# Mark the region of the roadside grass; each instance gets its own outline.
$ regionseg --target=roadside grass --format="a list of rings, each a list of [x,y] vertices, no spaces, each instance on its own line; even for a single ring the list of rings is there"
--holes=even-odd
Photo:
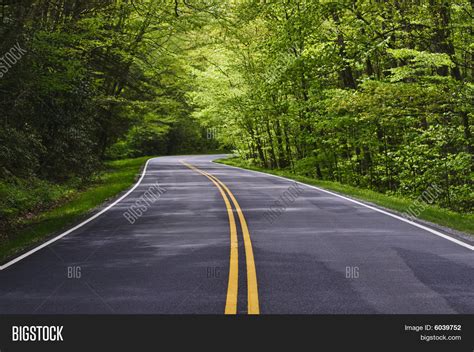
[[[354,187],[336,182],[319,180],[304,176],[297,175],[286,170],[273,170],[255,166],[239,158],[230,158],[226,159],[214,160],[219,163],[267,173],[284,177],[332,191],[363,201],[367,201],[380,206],[400,212],[405,212],[413,204],[414,200],[412,199],[379,193],[371,190]],[[473,235],[474,235],[474,214],[463,214],[435,206],[426,204],[425,210],[419,215],[419,219],[424,220],[444,226]]]
[[[57,199],[50,209],[20,220],[16,230],[8,235],[8,238],[0,242],[0,262],[4,261],[8,258],[26,249],[39,242],[50,235],[63,229],[83,218],[93,209],[112,197],[127,189],[135,182],[141,168],[150,157],[139,157],[141,158],[128,159],[106,162],[104,171],[87,187],[80,189],[70,189],[64,192],[63,199]]]

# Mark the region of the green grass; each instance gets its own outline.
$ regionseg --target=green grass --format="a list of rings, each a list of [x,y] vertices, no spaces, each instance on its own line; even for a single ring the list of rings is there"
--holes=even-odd
[[[362,201],[367,201],[380,206],[400,212],[405,212],[413,204],[413,200],[396,196],[382,194],[371,190],[363,189],[335,182],[318,180],[308,177],[297,175],[285,170],[271,170],[251,165],[247,162],[238,158],[232,158],[228,159],[220,159],[216,161],[223,164],[245,168],[285,177],[329,190],[358,199]],[[474,214],[462,214],[450,210],[427,204],[425,209],[419,216],[420,219],[428,221],[473,235],[474,235]]]
[[[108,199],[129,188],[135,181],[141,168],[149,157],[140,157],[142,158],[129,159],[106,162],[106,170],[101,174],[99,178],[90,185],[80,190],[76,189],[65,192],[63,201],[50,209],[27,219],[21,220],[17,230],[14,234],[9,234],[8,239],[0,242],[0,262],[31,246],[39,242],[49,235],[64,229],[73,223],[85,217],[85,215]]]

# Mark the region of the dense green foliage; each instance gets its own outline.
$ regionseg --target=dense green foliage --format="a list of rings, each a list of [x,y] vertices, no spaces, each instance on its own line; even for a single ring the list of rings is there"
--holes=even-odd
[[[322,0],[269,1],[251,0],[239,2],[228,2],[229,21],[219,26],[210,24],[209,32],[222,39],[201,52],[209,57],[211,50],[220,67],[210,65],[196,73],[199,88],[192,94],[194,103],[201,107],[194,115],[221,128],[223,139],[235,145],[240,156],[269,168],[290,168],[298,173],[319,179],[335,181],[387,193],[416,197],[433,184],[444,190],[436,203],[458,211],[473,211],[473,144],[472,138],[474,58],[474,1],[453,1],[429,0],[410,1]]]
[[[16,217],[29,212],[57,198],[57,189],[68,188],[70,183],[87,182],[99,171],[105,159],[208,151],[218,149],[217,141],[206,139],[206,130],[190,115],[192,108],[185,97],[190,85],[190,78],[184,70],[185,52],[190,45],[185,36],[187,31],[200,28],[205,21],[202,11],[180,3],[179,7],[172,1],[142,0],[138,1],[116,0],[14,0],[0,2],[0,199],[0,236]]]
[[[197,14],[191,18],[187,13],[176,16],[174,3],[167,1],[137,1],[23,0],[19,1],[3,1],[0,5],[0,53],[7,53],[17,44],[27,52],[1,76],[0,83],[0,144],[0,176],[37,176],[58,181],[75,176],[87,177],[96,169],[101,160],[108,156],[148,155],[206,150],[207,146],[202,141],[204,133],[195,121],[188,118],[191,108],[184,97],[189,81],[182,69],[182,52],[186,44],[180,38],[186,30],[199,27],[202,21]],[[175,139],[175,134],[181,134],[183,138]]]
[[[243,158],[263,167],[288,170],[316,179],[336,182],[397,196],[415,198],[432,185],[444,190],[435,201],[439,206],[462,212],[472,212],[474,199],[472,121],[474,113],[474,2],[470,0],[449,1],[439,0],[396,1],[342,0],[45,0],[7,0],[0,3],[0,211],[0,230],[7,227],[10,220],[57,200],[70,186],[89,182],[101,169],[104,160],[153,155],[198,153],[232,148]]]

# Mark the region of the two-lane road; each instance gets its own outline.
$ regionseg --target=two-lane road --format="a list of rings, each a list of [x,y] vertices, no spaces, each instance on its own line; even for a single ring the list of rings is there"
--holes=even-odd
[[[155,158],[149,161],[146,171],[139,185],[123,199],[99,216],[56,241],[12,264],[6,264],[0,272],[0,313],[255,313],[474,313],[474,250],[366,206],[311,187],[295,185],[293,181],[209,162],[220,156],[176,156]],[[281,214],[270,216],[267,209],[289,192],[293,194]],[[138,200],[140,205],[131,208]]]

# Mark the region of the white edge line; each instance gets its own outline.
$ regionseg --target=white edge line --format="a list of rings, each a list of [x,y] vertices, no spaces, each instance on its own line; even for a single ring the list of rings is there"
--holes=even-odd
[[[3,270],[16,263],[47,246],[52,243],[60,239],[81,227],[95,219],[107,211],[121,201],[126,197],[138,187],[142,181],[146,173],[147,168],[149,163],[153,158],[147,159],[147,161],[143,170],[140,178],[134,186],[118,199],[108,206],[99,212],[90,217],[79,224],[57,236],[23,254],[4,264],[0,266],[0,271]]]
[[[474,246],[461,241],[457,239],[425,226],[409,220],[394,214],[372,206],[363,203],[358,201],[324,189],[311,185],[284,177],[253,170],[246,169],[234,166],[224,164],[216,163],[213,161],[209,161],[217,165],[222,165],[238,169],[257,173],[282,179],[300,184],[332,195],[349,201],[376,211],[397,219],[404,222],[419,228],[427,231],[433,234],[455,243],[466,248],[470,250],[474,250]]]

